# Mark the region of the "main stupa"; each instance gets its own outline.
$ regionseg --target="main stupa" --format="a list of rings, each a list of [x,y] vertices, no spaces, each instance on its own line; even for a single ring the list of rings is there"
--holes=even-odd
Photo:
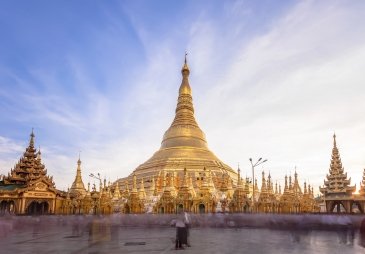
[[[170,127],[164,134],[160,149],[154,153],[152,157],[135,169],[127,179],[120,179],[120,184],[124,185],[125,180],[132,184],[132,176],[135,175],[139,182],[143,179],[145,183],[152,182],[152,178],[158,177],[163,172],[173,172],[178,175],[182,175],[185,167],[189,175],[196,179],[205,171],[209,171],[213,177],[219,177],[223,175],[228,176],[236,183],[237,179],[237,173],[219,159],[214,153],[209,150],[204,132],[200,128],[194,116],[194,109],[192,97],[192,91],[189,82],[189,76],[190,72],[185,55],[185,61],[181,71],[182,75],[182,82],[180,86],[177,105],[175,112],[175,117]]]

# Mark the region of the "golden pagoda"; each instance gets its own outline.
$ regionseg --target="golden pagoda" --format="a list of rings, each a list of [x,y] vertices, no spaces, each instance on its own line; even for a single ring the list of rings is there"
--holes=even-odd
[[[182,81],[179,90],[177,105],[175,112],[175,117],[171,125],[164,135],[162,141],[160,149],[154,153],[152,157],[135,169],[128,178],[129,184],[131,184],[133,175],[139,180],[143,178],[147,180],[145,187],[149,187],[154,177],[159,178],[160,171],[173,171],[181,180],[183,177],[183,173],[185,167],[189,175],[193,174],[194,184],[197,178],[204,173],[203,168],[209,169],[213,177],[221,176],[225,174],[236,181],[237,177],[237,173],[219,159],[209,150],[204,132],[200,128],[194,116],[194,109],[192,99],[192,91],[189,82],[189,76],[190,72],[185,55],[185,61],[181,71],[182,75]],[[125,179],[120,179],[118,184],[125,185]]]
[[[86,190],[84,184],[82,180],[81,171],[81,163],[80,156],[77,162],[77,169],[75,179],[69,191],[72,196],[76,196],[81,198],[85,197],[87,191]]]
[[[326,177],[328,179],[324,181],[324,187],[320,187],[320,192],[324,195],[326,206],[327,212],[332,212],[336,206],[337,208],[337,212],[340,212],[342,207],[344,213],[345,212],[350,213],[352,210],[353,197],[352,193],[356,191],[356,186],[350,186],[351,178],[347,179],[347,173],[345,173],[342,164],[339,151],[337,147],[336,140],[336,136],[334,133],[333,138],[333,144],[332,155],[329,172]]]
[[[240,174],[240,170],[238,167],[238,174],[237,187],[234,192],[233,195],[232,199],[229,204],[229,211],[232,212],[238,213],[239,212],[248,212],[249,210],[250,203],[247,195],[249,194],[248,185],[248,181],[246,178],[246,182],[245,187],[244,187]]]

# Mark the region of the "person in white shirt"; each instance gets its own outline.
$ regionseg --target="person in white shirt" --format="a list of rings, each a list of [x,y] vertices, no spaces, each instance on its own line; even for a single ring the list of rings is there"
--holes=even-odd
[[[179,216],[171,222],[171,225],[175,225],[176,229],[176,233],[175,248],[178,249],[183,249],[182,244],[187,244],[187,231],[185,222],[185,218],[184,214],[181,213],[177,215]]]

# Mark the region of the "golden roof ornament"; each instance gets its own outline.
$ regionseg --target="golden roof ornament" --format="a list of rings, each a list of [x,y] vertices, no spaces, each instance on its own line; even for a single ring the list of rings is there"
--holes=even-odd
[[[190,73],[190,72],[187,62],[187,57],[188,53],[186,51],[185,55],[184,64],[182,68],[181,72],[183,76],[184,77],[188,77]]]

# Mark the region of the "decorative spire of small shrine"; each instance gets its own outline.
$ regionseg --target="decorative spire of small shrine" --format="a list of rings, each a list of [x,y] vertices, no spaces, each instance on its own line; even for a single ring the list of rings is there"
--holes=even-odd
[[[133,175],[133,181],[132,192],[135,193],[137,192],[137,178],[135,172]]]
[[[304,194],[307,194],[307,186],[305,181],[304,184]]]
[[[296,165],[295,167],[294,182],[293,186],[293,190],[295,194],[296,195],[300,195],[298,196],[302,195],[302,191],[300,185],[299,186],[298,176],[296,168]]]
[[[125,180],[125,191],[128,196],[129,193],[129,185],[128,180]]]
[[[249,180],[246,176],[244,191],[245,189],[245,193],[247,196],[250,192],[249,184]]]
[[[320,192],[326,196],[334,194],[337,195],[351,196],[356,189],[356,185],[354,186],[350,186],[351,178],[347,179],[347,173],[344,173],[344,168],[343,168],[336,140],[336,136],[334,133],[333,138],[333,144],[331,160],[330,166],[329,173],[326,177],[327,178],[324,182],[324,187],[320,187]]]
[[[238,171],[237,169],[238,174],[237,185],[236,189],[242,191],[240,190],[244,190],[244,187],[243,182],[241,176],[241,171],[238,165]]]
[[[35,135],[34,134],[34,130],[32,127],[32,131],[30,135],[29,147],[35,148],[34,147],[34,141]]]
[[[365,169],[364,167],[362,181],[360,183],[360,192],[359,190],[360,195],[365,196]]]
[[[121,195],[119,187],[119,181],[116,181],[116,185],[114,190],[113,197],[114,199],[119,200],[121,196]]]
[[[254,189],[255,187],[255,193],[258,193],[259,189],[258,190],[257,178],[255,178]]]
[[[144,199],[146,198],[146,194],[144,186],[144,182],[143,177],[141,179],[139,193],[139,197],[140,199]]]
[[[70,192],[72,195],[78,195],[85,196],[86,194],[86,190],[84,184],[82,180],[81,171],[81,164],[80,155],[79,153],[79,158],[77,162],[77,170],[74,182],[73,182],[71,187]]]
[[[271,192],[273,191],[273,187],[271,179],[271,175],[269,171],[269,173],[267,183],[268,183],[267,186],[268,191]]]
[[[292,179],[290,174],[289,177],[289,189],[291,192],[293,188],[291,187],[293,187],[292,184]]]
[[[278,192],[278,185],[276,181],[275,186],[275,193],[277,196]]]
[[[263,192],[267,190],[266,182],[265,178],[265,174],[263,170],[262,173],[262,181],[261,192]]]
[[[37,160],[41,161],[41,152],[40,145],[37,153]]]
[[[288,180],[287,182],[288,178],[286,174],[285,176],[285,183],[284,192],[288,190]]]

